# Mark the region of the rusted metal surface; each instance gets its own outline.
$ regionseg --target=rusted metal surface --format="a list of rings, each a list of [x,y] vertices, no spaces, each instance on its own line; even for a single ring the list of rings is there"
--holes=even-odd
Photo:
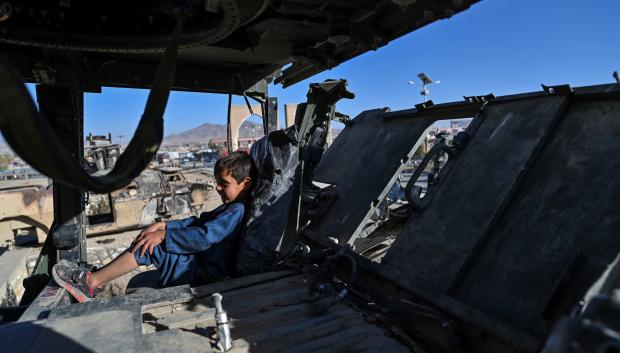
[[[7,240],[14,240],[21,235],[20,232],[30,233],[36,236],[28,241],[35,241],[42,242],[49,231],[53,218],[53,205],[52,198],[53,192],[51,186],[42,186],[34,185],[0,190],[0,228],[0,242],[4,243]],[[47,177],[44,182],[47,184]]]

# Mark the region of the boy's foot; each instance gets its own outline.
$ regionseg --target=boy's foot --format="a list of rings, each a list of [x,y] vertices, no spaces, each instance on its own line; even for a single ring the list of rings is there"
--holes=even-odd
[[[52,272],[53,277],[57,284],[64,288],[76,298],[81,303],[93,299],[102,290],[99,288],[90,288],[87,283],[88,276],[90,276],[91,272],[77,266],[77,265],[66,260],[62,260],[53,267]]]

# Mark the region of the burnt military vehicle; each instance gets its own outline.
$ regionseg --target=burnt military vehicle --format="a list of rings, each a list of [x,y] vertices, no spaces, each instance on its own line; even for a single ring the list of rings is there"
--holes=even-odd
[[[373,351],[456,352],[614,352],[620,348],[617,320],[619,200],[620,190],[618,148],[620,85],[614,84],[588,87],[544,86],[542,91],[502,97],[470,96],[459,102],[433,105],[431,101],[403,111],[369,110],[350,120],[335,112],[336,101],[353,96],[342,79],[310,85],[307,103],[298,108],[295,127],[273,132],[275,102],[265,89],[270,80],[289,86],[434,21],[467,9],[474,1],[351,1],[341,0],[217,1],[105,3],[84,5],[71,1],[48,3],[3,2],[0,20],[0,49],[4,55],[0,67],[0,126],[8,142],[25,160],[55,180],[55,221],[36,269],[42,277],[59,258],[83,263],[84,191],[108,192],[123,187],[147,165],[161,142],[163,109],[170,89],[243,95],[262,102],[265,133],[257,159],[262,187],[254,190],[254,201],[239,250],[239,277],[201,287],[179,286],[72,305],[64,290],[49,282],[15,322],[1,326],[2,348],[11,352],[222,351],[247,352]],[[103,86],[151,88],[149,99],[135,137],[110,174],[94,177],[83,171],[81,157],[82,93],[97,91]],[[407,188],[408,208],[399,219],[366,234],[361,231],[420,143],[420,136],[438,119],[474,118],[465,132],[449,145],[439,144],[427,153],[426,162],[441,154],[449,158],[423,196],[413,186]],[[379,231],[396,237],[379,264],[358,254],[350,247],[361,235],[371,239]],[[333,118],[348,122],[332,146],[323,154],[324,132]],[[37,82],[38,113],[23,86],[23,82]],[[421,171],[410,177],[415,185]]]
[[[161,220],[171,220],[196,215],[220,205],[219,197],[215,191],[213,176],[207,173],[199,173],[199,177],[188,180],[180,168],[158,166],[146,169],[126,186],[112,192],[103,194],[91,193],[86,194],[85,210],[86,220],[86,235],[92,236],[140,228]],[[21,175],[13,171],[10,179],[4,180],[0,189],[0,203],[3,207],[0,213],[0,244],[12,242],[18,245],[30,242],[44,242],[53,221],[53,189],[48,178],[39,174],[27,175],[33,170],[24,170]],[[92,174],[103,174],[112,169],[121,149],[117,143],[85,147],[85,168]]]

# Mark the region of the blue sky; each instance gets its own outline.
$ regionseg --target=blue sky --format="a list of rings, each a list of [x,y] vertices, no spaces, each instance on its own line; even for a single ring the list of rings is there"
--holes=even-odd
[[[389,107],[393,110],[409,108],[421,101],[419,81],[416,76],[419,72],[426,72],[433,80],[441,80],[441,84],[431,86],[430,98],[436,103],[461,100],[465,96],[493,93],[499,95],[540,90],[540,84],[568,84],[579,86],[613,82],[612,72],[620,69],[620,26],[617,18],[620,13],[620,0],[483,0],[466,11],[404,36],[373,52],[367,53],[328,71],[286,89],[276,86],[270,86],[270,94],[279,98],[281,117],[284,103],[304,102],[309,83],[322,81],[327,78],[344,78],[348,80],[350,90],[356,93],[356,99],[339,103],[338,110],[353,117],[364,110],[380,107]],[[85,101],[85,133],[125,135],[124,142],[133,134],[146,100],[147,91],[107,88],[100,94],[87,94]],[[165,135],[175,133],[206,123],[225,123],[227,99],[225,95],[174,92],[171,96],[165,116]],[[416,81],[415,85],[408,85],[409,80]]]

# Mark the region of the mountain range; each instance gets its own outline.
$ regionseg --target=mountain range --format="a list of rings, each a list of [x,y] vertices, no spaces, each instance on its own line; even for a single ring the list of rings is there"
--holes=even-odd
[[[197,127],[186,130],[180,133],[168,135],[164,138],[163,145],[195,144],[206,143],[214,139],[226,139],[226,125],[220,124],[205,123]],[[246,121],[241,124],[239,135],[240,138],[256,137],[258,138],[264,136],[262,124]]]
[[[211,140],[216,139],[226,139],[226,125],[220,124],[205,123],[197,127],[192,128],[176,134],[171,134],[165,137],[162,144],[167,145],[194,144],[207,143]],[[241,126],[239,133],[240,138],[256,137],[258,138],[263,136],[263,129],[261,124],[249,121],[245,121]],[[0,153],[10,153],[11,149],[0,135]],[[333,136],[336,137],[340,131],[339,129],[333,129]]]
[[[222,124],[217,124],[205,123],[197,127],[192,128],[176,134],[172,134],[165,137],[162,143],[164,145],[196,144],[207,143],[211,140],[216,139],[226,139],[226,125]],[[249,121],[244,121],[240,128],[239,135],[241,138],[256,137],[261,137],[264,135],[263,128],[261,124]],[[12,153],[12,151],[2,136],[0,134],[0,154],[7,153]]]

